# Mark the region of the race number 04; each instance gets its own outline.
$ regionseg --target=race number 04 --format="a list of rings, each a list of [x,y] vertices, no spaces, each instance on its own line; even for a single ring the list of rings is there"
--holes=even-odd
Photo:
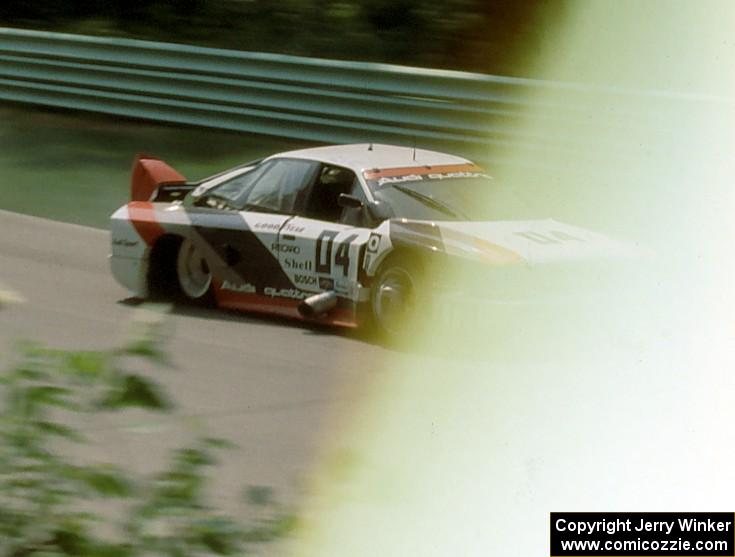
[[[332,255],[334,240],[338,233],[337,231],[325,230],[320,233],[316,243],[315,266],[316,273],[320,273],[331,274],[332,268]],[[359,235],[350,235],[341,242],[338,243],[334,259],[335,266],[342,267],[342,273],[344,277],[348,276],[350,263],[349,249],[350,245]]]

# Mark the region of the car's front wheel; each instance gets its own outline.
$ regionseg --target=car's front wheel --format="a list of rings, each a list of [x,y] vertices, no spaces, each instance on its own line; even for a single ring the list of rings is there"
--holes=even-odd
[[[421,274],[419,266],[411,261],[401,261],[396,258],[392,258],[383,265],[377,275],[372,287],[370,303],[371,308],[372,326],[379,335],[389,340],[400,340],[405,339],[416,324],[416,317],[420,309],[422,297]]]
[[[190,239],[184,239],[180,244],[176,260],[176,275],[180,291],[184,297],[192,301],[200,302],[207,301],[210,297],[212,286],[212,273],[201,249],[196,246]]]

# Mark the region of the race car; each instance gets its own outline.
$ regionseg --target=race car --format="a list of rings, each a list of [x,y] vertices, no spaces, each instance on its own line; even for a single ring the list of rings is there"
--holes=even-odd
[[[193,183],[158,158],[139,154],[133,164],[130,201],[111,216],[111,269],[117,281],[137,297],[168,297],[234,309],[268,313],[348,327],[369,325],[388,337],[400,334],[407,321],[441,284],[438,271],[469,263],[475,269],[525,268],[564,260],[584,258],[620,249],[616,242],[588,230],[551,220],[488,220],[478,199],[495,186],[488,172],[468,159],[429,150],[380,144],[354,144],[311,148],[281,153],[239,166]],[[442,289],[451,290],[451,281],[444,281]]]

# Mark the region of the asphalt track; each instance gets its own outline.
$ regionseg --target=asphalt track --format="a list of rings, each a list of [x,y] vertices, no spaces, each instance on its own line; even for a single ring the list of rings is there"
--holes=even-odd
[[[198,435],[213,434],[234,441],[239,448],[228,454],[216,475],[215,493],[220,497],[238,499],[241,485],[264,485],[274,487],[276,497],[291,502],[298,500],[303,481],[329,434],[359,396],[360,387],[380,370],[385,349],[350,335],[285,321],[220,311],[215,309],[173,308],[167,319],[170,331],[168,347],[175,367],[154,371],[170,391],[178,405],[174,414],[161,416],[135,412],[110,416],[84,427],[97,432],[98,445],[86,449],[94,459],[123,462],[139,471],[155,470],[169,448],[180,445]],[[4,368],[13,358],[13,342],[29,338],[54,347],[97,350],[115,346],[140,307],[125,301],[126,291],[115,283],[107,267],[108,235],[106,231],[0,211],[0,285],[21,295],[27,301],[0,309],[0,364]]]
[[[159,416],[140,412],[102,416],[83,426],[98,443],[81,448],[78,455],[105,462],[121,462],[142,472],[157,470],[168,448],[177,447],[199,435],[212,434],[232,440],[240,447],[228,454],[214,474],[214,501],[234,510],[242,485],[272,485],[279,500],[297,504],[307,500],[309,472],[319,463],[338,457],[348,421],[359,422],[368,396],[384,379],[411,376],[402,388],[421,387],[380,415],[400,428],[374,427],[384,437],[382,446],[368,438],[357,450],[383,449],[371,453],[371,466],[356,489],[366,494],[372,477],[393,486],[406,480],[409,494],[434,492],[436,478],[461,478],[469,481],[467,493],[450,489],[427,511],[444,525],[443,510],[463,496],[483,527],[492,523],[494,549],[517,548],[513,555],[526,555],[547,545],[548,511],[558,509],[726,509],[733,499],[732,465],[733,383],[731,359],[709,361],[693,348],[687,311],[678,321],[666,320],[629,338],[602,329],[594,341],[576,343],[591,355],[571,365],[541,352],[542,362],[525,366],[521,351],[512,351],[513,363],[487,372],[487,366],[465,366],[459,374],[454,368],[438,383],[431,371],[431,357],[395,353],[355,337],[291,322],[207,309],[175,308],[167,318],[171,331],[168,347],[175,367],[151,369],[170,390],[178,405],[176,413]],[[0,211],[0,285],[21,294],[27,302],[0,307],[0,370],[13,358],[12,341],[31,338],[59,348],[98,349],[116,346],[139,308],[125,301],[126,292],[114,282],[107,268],[108,234],[104,231]],[[403,525],[415,500],[392,496],[380,513],[383,526]],[[707,348],[721,342],[731,350],[730,333],[707,329]],[[360,509],[377,512],[373,498],[349,515],[362,525]],[[261,553],[282,554],[278,545],[263,547]],[[448,384],[451,397],[433,397]],[[396,359],[411,366],[395,373]],[[696,326],[707,326],[709,315],[704,312]],[[662,304],[650,302],[645,308],[649,313]],[[373,542],[374,528],[366,532]]]

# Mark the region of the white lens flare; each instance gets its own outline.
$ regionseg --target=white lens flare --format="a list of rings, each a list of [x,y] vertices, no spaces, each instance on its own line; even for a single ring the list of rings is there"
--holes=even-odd
[[[735,6],[729,1],[572,2],[560,28],[551,30],[535,77],[583,85],[534,89],[526,99],[529,108],[519,122],[519,132],[550,139],[536,157],[523,150],[494,153],[497,158],[525,162],[494,170],[500,189],[485,201],[517,203],[518,211],[595,231],[631,247],[631,255],[616,267],[605,261],[571,267],[577,295],[567,306],[550,302],[526,315],[520,308],[498,323],[501,310],[482,306],[480,319],[462,305],[452,334],[438,325],[425,332],[421,348],[389,356],[383,372],[367,387],[361,406],[343,420],[315,475],[302,527],[292,546],[292,556],[468,556],[548,554],[549,511],[726,511],[735,498],[735,480],[732,473],[735,387],[733,265],[735,163],[733,74]],[[511,272],[485,283],[486,291],[556,287],[571,275],[539,265],[521,278]],[[467,286],[478,277],[457,275]]]

